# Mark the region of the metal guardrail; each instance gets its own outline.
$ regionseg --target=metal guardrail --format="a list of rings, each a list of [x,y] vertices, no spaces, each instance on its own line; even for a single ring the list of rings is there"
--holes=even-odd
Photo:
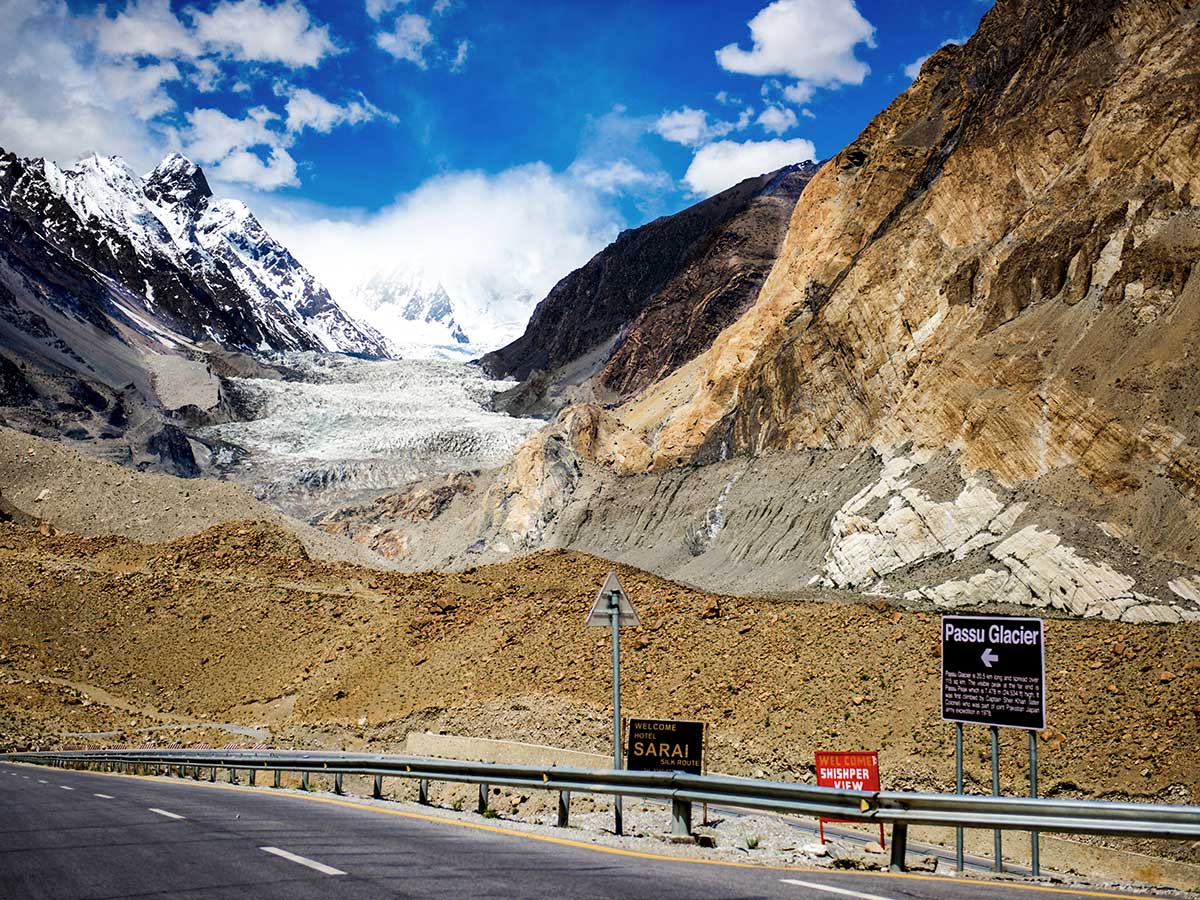
[[[923,825],[1189,840],[1200,840],[1200,807],[1192,806],[839,789],[735,777],[501,764],[429,758],[294,750],[230,750],[143,749],[35,752],[0,755],[0,759],[73,768],[96,768],[110,771],[171,772],[200,779],[202,770],[215,782],[218,768],[228,770],[231,782],[244,769],[253,785],[257,771],[272,771],[278,787],[281,772],[300,772],[305,787],[311,772],[334,776],[335,791],[341,793],[344,774],[374,776],[374,797],[381,797],[383,777],[418,779],[420,801],[427,804],[429,781],[480,784],[478,811],[486,812],[489,785],[559,792],[559,826],[568,825],[571,792],[632,796],[672,802],[672,833],[691,835],[691,805],[698,802],[761,810],[892,825],[891,867],[903,870],[909,825]]]

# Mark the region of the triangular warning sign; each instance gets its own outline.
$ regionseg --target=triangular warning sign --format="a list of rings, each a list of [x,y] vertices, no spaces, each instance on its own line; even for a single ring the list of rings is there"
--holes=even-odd
[[[610,570],[585,620],[585,626],[594,626],[611,627],[611,597],[615,593],[618,607],[618,622],[620,627],[640,627],[641,622],[615,572]]]

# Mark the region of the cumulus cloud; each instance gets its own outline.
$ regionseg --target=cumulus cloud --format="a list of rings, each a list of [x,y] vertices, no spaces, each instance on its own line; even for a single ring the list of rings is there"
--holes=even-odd
[[[296,162],[288,151],[278,146],[268,148],[266,161],[258,155],[246,149],[238,149],[227,154],[214,166],[209,169],[209,173],[215,180],[250,185],[260,190],[269,191],[284,187],[299,186]]]
[[[114,56],[152,56],[160,58],[194,57],[201,53],[201,43],[197,37],[170,9],[169,0],[133,0],[125,8],[114,16],[110,16],[107,10],[97,12],[93,21],[97,37],[96,46],[103,53]]]
[[[798,106],[803,106],[811,100],[815,93],[815,89],[813,85],[806,82],[797,82],[783,88],[782,94],[785,100]]]
[[[396,122],[396,117],[381,110],[363,96],[339,105],[305,88],[295,88],[290,91],[285,109],[285,127],[288,132],[296,133],[308,128],[321,133],[327,133],[339,125],[354,125],[381,118]]]
[[[460,324],[472,339],[497,346],[519,334],[533,306],[563,275],[582,264],[616,236],[620,220],[600,194],[569,173],[556,172],[541,162],[494,173],[464,172],[435,177],[379,212],[368,214],[279,203],[265,206],[258,216],[330,289],[337,301],[403,340],[403,324],[355,303],[356,288],[383,265],[422,274],[432,282],[441,282],[457,305]]]
[[[395,9],[399,4],[411,2],[410,0],[366,0],[365,5],[366,12],[371,19],[376,20],[380,19],[383,15]]]
[[[922,56],[905,66],[903,70],[905,75],[911,80],[915,80],[919,76],[921,68],[924,64],[933,54],[929,53]],[[966,43],[967,37],[960,37],[945,40],[939,45],[939,49],[949,45],[960,45]]]
[[[216,180],[250,186],[260,190],[268,191],[299,184],[296,162],[286,149],[291,137],[276,127],[280,117],[265,106],[251,108],[242,118],[231,117],[219,109],[206,108],[194,109],[186,114],[187,126],[180,135],[185,153],[195,161],[207,167],[210,175]]]
[[[706,111],[685,106],[679,109],[667,112],[660,116],[654,124],[654,131],[665,140],[691,147],[698,146],[716,138],[723,137],[737,128],[737,124],[721,121],[710,121]]]
[[[209,93],[215,91],[223,80],[220,66],[213,59],[201,58],[193,62],[189,80],[196,89],[203,93]]]
[[[415,14],[407,14],[398,17],[390,31],[379,32],[376,36],[376,42],[379,47],[395,58],[408,61],[423,69],[427,68],[426,51],[434,41],[428,18]]]
[[[234,59],[245,61],[272,62],[296,68],[316,66],[327,56],[340,52],[327,27],[314,21],[307,9],[294,0],[268,5],[259,0],[224,0],[209,12],[191,11],[196,36],[207,45]]]
[[[858,46],[875,47],[875,29],[859,12],[853,0],[776,0],[754,16],[748,24],[752,45],[748,50],[731,43],[715,52],[719,65],[727,71],[760,76],[787,76],[799,80],[790,90],[803,100],[788,98],[796,104],[808,101],[813,86],[834,87],[846,84],[860,84],[869,72],[869,66],[855,55]]]
[[[699,148],[684,176],[684,181],[696,196],[711,196],[747,178],[777,169],[787,165],[815,159],[816,153],[813,143],[807,139],[798,138],[790,140],[749,141],[745,142],[719,141]]]
[[[624,158],[604,163],[592,161],[578,161],[570,167],[569,173],[587,186],[606,194],[617,194],[639,189],[665,189],[671,186],[670,178],[663,172],[643,170]]]
[[[233,115],[207,105],[180,112],[167,87],[185,82],[203,94],[215,90],[238,59],[293,67],[312,65],[336,49],[325,27],[316,23],[295,0],[266,5],[260,0],[223,0],[205,14],[191,10],[192,28],[173,14],[166,0],[133,0],[115,12],[108,8],[75,16],[63,0],[0,0],[0,108],[3,112],[3,146],[24,156],[46,156],[66,165],[89,152],[122,156],[136,169],[151,169],[169,149],[182,149],[208,168],[214,179],[269,190],[298,184],[298,167],[289,150],[300,131],[326,133],[339,126],[394,119],[360,94],[338,103],[279,80],[275,92],[287,100],[281,114],[261,105]],[[268,77],[262,66],[239,66],[233,92],[249,92],[248,78]]]
[[[255,106],[238,118],[214,108],[196,108],[186,114],[187,125],[179,134],[185,152],[198,163],[212,167],[210,172],[216,180],[249,186],[266,191],[299,184],[297,165],[289,150],[299,133],[309,130],[324,134],[341,125],[355,125],[378,118],[396,119],[361,96],[339,105],[309,90],[280,84],[276,92],[288,98],[282,116],[265,106]]]
[[[777,135],[781,135],[798,125],[798,120],[796,114],[792,109],[777,105],[768,105],[762,112],[755,121],[766,132]]]
[[[6,149],[27,156],[43,156],[67,164],[89,151],[123,155],[134,167],[149,167],[159,160],[169,129],[148,119],[174,107],[164,85],[179,77],[179,69],[168,64],[154,64],[144,71],[131,59],[96,58],[89,49],[96,36],[93,19],[72,16],[65,3],[55,0],[0,0],[0,104],[2,127],[0,142]]]

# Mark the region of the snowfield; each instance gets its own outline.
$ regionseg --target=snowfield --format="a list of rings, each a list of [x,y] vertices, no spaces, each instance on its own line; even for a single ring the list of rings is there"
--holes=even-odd
[[[197,436],[235,446],[246,455],[230,459],[224,471],[232,478],[252,485],[257,495],[294,515],[315,516],[344,503],[371,497],[427,475],[498,466],[507,461],[520,443],[544,423],[536,419],[521,419],[490,411],[487,406],[493,394],[514,384],[488,380],[477,367],[437,360],[370,361],[337,355],[305,353],[286,354],[279,361],[302,374],[303,382],[232,378],[229,383],[241,402],[257,410],[257,418],[201,429]]]

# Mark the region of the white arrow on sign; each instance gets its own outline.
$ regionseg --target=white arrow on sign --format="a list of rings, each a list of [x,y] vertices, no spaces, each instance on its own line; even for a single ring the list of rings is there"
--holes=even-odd
[[[993,663],[997,662],[999,658],[992,650],[991,648],[986,648],[981,657],[981,659],[987,668],[991,668]]]

